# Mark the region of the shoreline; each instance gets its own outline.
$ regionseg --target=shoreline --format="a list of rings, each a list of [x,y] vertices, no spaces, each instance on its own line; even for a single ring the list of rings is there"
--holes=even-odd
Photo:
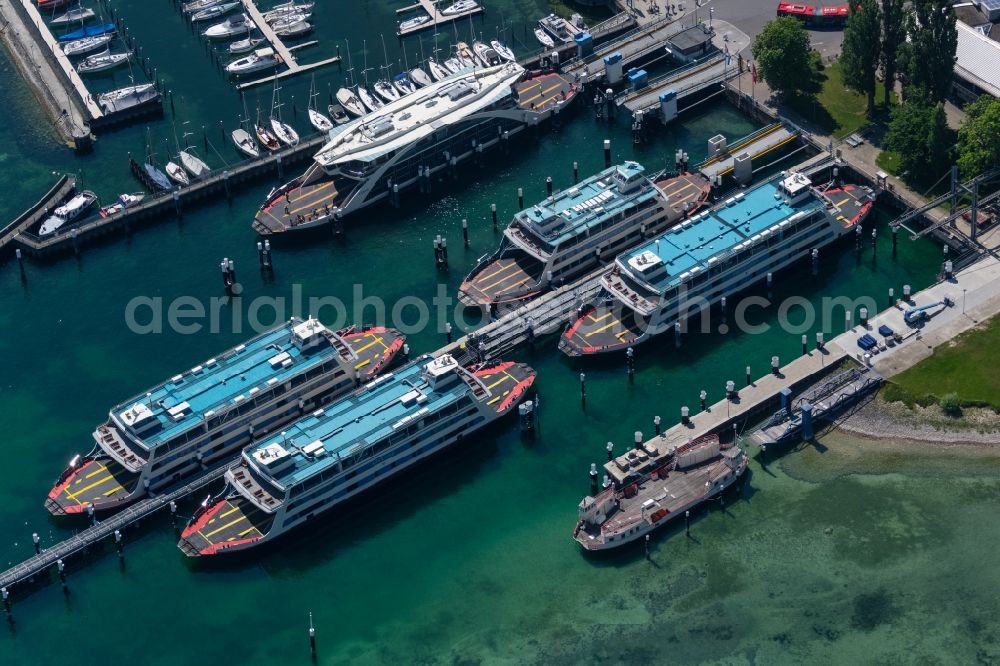
[[[1000,444],[1000,415],[987,408],[965,408],[963,417],[956,419],[945,416],[938,406],[924,408],[916,405],[912,409],[900,402],[886,403],[880,394],[839,423],[834,429],[872,440],[897,439],[916,441],[930,444],[987,447]],[[984,429],[977,429],[975,422],[969,419],[978,419]]]

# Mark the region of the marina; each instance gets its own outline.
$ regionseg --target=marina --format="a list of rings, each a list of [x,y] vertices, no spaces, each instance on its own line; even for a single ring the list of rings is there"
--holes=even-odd
[[[415,11],[422,10],[417,16],[418,21],[411,18],[400,21],[397,31],[397,35],[402,38],[429,29],[436,29],[441,26],[469,17],[470,18],[484,13],[484,9],[481,3],[477,1],[460,0],[420,0],[418,3],[395,10],[397,14],[408,16]]]

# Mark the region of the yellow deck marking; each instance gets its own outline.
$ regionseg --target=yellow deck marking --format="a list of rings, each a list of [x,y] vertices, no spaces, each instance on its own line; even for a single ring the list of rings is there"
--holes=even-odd
[[[227,528],[237,524],[242,521],[247,520],[247,515],[240,515],[240,516],[208,533],[201,535],[207,540],[211,542],[210,537],[223,530]]]
[[[238,510],[238,507],[230,505],[230,506],[233,507],[228,510],[215,517],[219,519],[224,518],[229,515],[230,515]]]
[[[125,489],[121,486],[112,489],[104,493],[103,492],[103,496],[107,497],[123,490]]]
[[[497,295],[504,294],[504,293],[515,289],[528,283],[529,282],[528,278],[522,278],[521,280],[510,285],[497,292]]]
[[[486,403],[489,406],[500,400],[502,396],[497,396]]]
[[[850,197],[847,197],[840,201],[835,204],[838,208],[842,206],[850,200]]]
[[[504,275],[486,284],[480,283],[479,288],[482,289],[487,289],[502,283],[506,280],[516,276],[516,273],[514,276]],[[501,271],[496,272],[493,277],[500,275],[502,273],[506,274],[511,272],[511,270],[519,268],[519,267],[516,263],[512,263]]]
[[[509,379],[514,381],[514,378],[505,371],[503,374],[504,376],[500,379],[487,387],[488,390],[492,390],[495,387],[505,382]]]
[[[512,261],[511,260],[509,264],[505,264],[505,260],[501,260],[497,261],[498,267],[493,271],[487,274],[480,275],[478,279],[484,279],[489,278],[496,274],[498,271],[505,270],[511,265],[516,263],[516,261]]]
[[[102,484],[114,478],[111,474],[107,474],[109,475],[81,489],[67,495],[70,499],[75,499],[77,495],[86,491],[92,488]]]
[[[246,530],[243,531],[238,534],[238,537],[242,537],[249,533],[250,532],[257,530],[257,526],[252,526]]]
[[[590,337],[614,326],[621,323],[617,318],[615,320],[608,324],[588,333],[586,333],[584,337]]]
[[[303,199],[311,199],[316,193],[326,189],[335,184],[331,181],[315,187],[313,189],[299,197],[291,198],[289,204],[283,204],[279,201],[277,205],[281,206],[280,211],[284,210],[283,206],[293,204]],[[314,200],[310,203],[306,203],[305,205],[289,208],[288,216],[293,217],[303,211],[307,211],[311,212],[318,207],[324,207],[317,205],[318,200]]]
[[[613,312],[609,312],[599,317],[595,318],[592,314],[587,316],[592,322],[596,323],[608,318],[608,317],[612,316]]]
[[[107,468],[103,465],[99,463],[95,463],[98,468],[93,472],[88,474],[83,478],[90,478],[102,472],[107,471]]]
[[[385,346],[382,338],[376,336],[372,341],[365,345],[355,351],[356,354],[360,355],[364,351],[376,344],[382,343],[383,348],[387,347]]]
[[[519,105],[523,106],[526,105],[530,105],[530,103],[556,89],[561,88],[565,81],[560,80],[559,82],[545,89],[541,89],[541,92],[528,98],[521,100],[519,98]],[[524,91],[530,90],[530,87],[525,87]],[[536,84],[536,85],[540,88],[540,84]]]
[[[371,359],[367,359],[355,365],[355,369],[359,369],[367,365],[371,362]]]

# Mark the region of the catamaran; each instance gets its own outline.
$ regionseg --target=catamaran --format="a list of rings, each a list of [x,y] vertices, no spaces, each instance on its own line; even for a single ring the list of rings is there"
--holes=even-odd
[[[403,346],[403,335],[392,329],[377,327],[330,330],[315,319],[293,319],[201,363],[111,408],[108,419],[93,432],[94,446],[88,454],[75,456],[54,484],[45,505],[55,515],[81,513],[92,507],[97,511],[122,507],[150,492],[158,492],[209,466],[230,463],[241,449],[320,409],[368,382],[387,369]]]

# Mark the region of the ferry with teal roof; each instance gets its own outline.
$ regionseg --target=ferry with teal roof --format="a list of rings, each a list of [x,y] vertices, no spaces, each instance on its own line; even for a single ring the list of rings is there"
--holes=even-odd
[[[700,175],[684,173],[670,177],[648,176],[641,164],[630,161],[606,169],[516,214],[506,229],[500,246],[493,254],[482,257],[460,286],[458,299],[469,307],[490,307],[530,299],[557,285],[570,281],[597,269],[625,250],[672,227],[699,209],[707,199],[710,187],[708,181]]]
[[[760,185],[730,197],[713,208],[692,217],[663,234],[619,256],[600,278],[601,291],[593,302],[583,305],[560,339],[559,348],[569,356],[591,355],[626,350],[670,329],[690,315],[744,289],[765,277],[845,235],[864,221],[874,201],[871,189],[832,181],[816,184],[805,174],[782,172]]]
[[[88,454],[75,456],[49,493],[45,505],[54,516],[120,508],[149,493],[156,493],[207,467],[232,459],[242,448],[365,384],[387,369],[404,346],[404,337],[396,330],[383,327],[351,327],[333,332],[315,319],[295,319],[259,335],[112,408],[107,421],[93,431],[94,447]]]
[[[236,552],[269,542],[291,529],[307,523],[333,507],[401,473],[426,458],[463,441],[473,446],[476,434],[515,410],[534,382],[535,372],[525,364],[509,361],[463,366],[448,354],[434,358],[426,356],[394,372],[382,376],[347,397],[318,409],[280,433],[244,449],[240,461],[226,472],[227,486],[220,495],[206,500],[183,531],[178,546],[188,556],[204,556]]]

